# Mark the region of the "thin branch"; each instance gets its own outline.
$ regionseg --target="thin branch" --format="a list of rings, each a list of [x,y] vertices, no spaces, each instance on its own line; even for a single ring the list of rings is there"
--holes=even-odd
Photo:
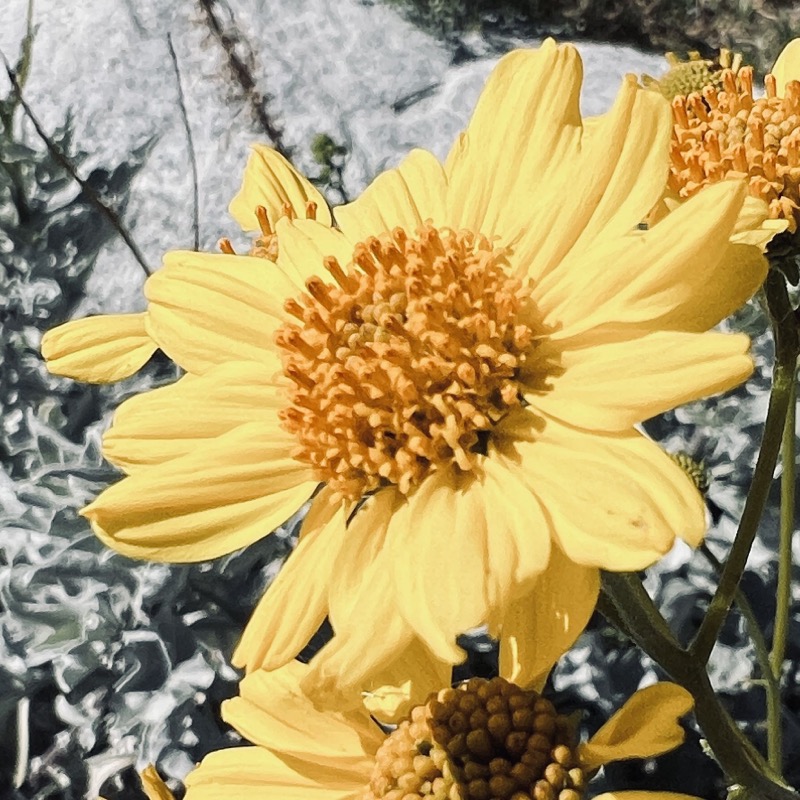
[[[207,25],[222,47],[227,57],[228,64],[232,74],[242,90],[250,106],[256,120],[270,139],[275,149],[288,160],[291,160],[291,149],[285,144],[282,131],[267,113],[266,106],[272,98],[268,95],[263,95],[257,90],[255,78],[245,62],[236,51],[236,43],[243,40],[241,36],[233,36],[226,32],[214,9],[217,0],[198,0],[200,7],[205,14]]]
[[[9,63],[4,54],[0,52],[4,67],[12,86],[12,90],[18,102],[31,122],[36,132],[47,148],[53,158],[79,185],[89,201],[109,222],[129,248],[146,275],[151,275],[152,271],[145,260],[143,255],[115,210],[105,203],[96,190],[79,175],[75,166],[60,148],[45,131],[43,127],[24,98],[16,73]]]
[[[790,304],[784,279],[777,269],[771,268],[764,285],[764,294],[775,340],[775,357],[772,386],[764,429],[755,469],[737,532],[727,558],[717,589],[690,649],[691,655],[701,663],[706,663],[715,644],[745,569],[773,480],[773,474],[781,446],[795,376],[797,359],[800,348],[793,310]]]
[[[192,177],[193,195],[193,242],[195,251],[199,250],[200,237],[199,220],[199,202],[198,171],[194,144],[185,104],[185,100],[178,61],[172,42],[171,34],[168,33],[166,38],[170,57],[172,61],[177,84],[179,108],[185,131],[187,140]]]

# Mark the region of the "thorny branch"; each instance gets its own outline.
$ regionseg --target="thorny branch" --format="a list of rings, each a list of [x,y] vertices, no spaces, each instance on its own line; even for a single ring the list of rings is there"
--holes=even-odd
[[[291,161],[291,149],[286,144],[283,138],[283,131],[274,121],[267,112],[267,106],[273,97],[261,93],[257,88],[255,79],[246,61],[237,53],[236,46],[240,44],[248,49],[248,54],[252,56],[252,50],[238,31],[235,35],[227,32],[215,11],[216,0],[197,0],[205,16],[207,25],[224,50],[231,73],[243,92],[255,119],[271,141],[275,149],[287,159]]]
[[[124,225],[120,217],[114,209],[105,203],[97,191],[86,181],[79,174],[75,166],[67,156],[46,132],[24,97],[16,72],[10,65],[4,54],[0,52],[4,67],[10,81],[14,95],[53,158],[79,185],[89,201],[109,222],[129,248],[146,275],[151,275],[152,271],[130,233]]]

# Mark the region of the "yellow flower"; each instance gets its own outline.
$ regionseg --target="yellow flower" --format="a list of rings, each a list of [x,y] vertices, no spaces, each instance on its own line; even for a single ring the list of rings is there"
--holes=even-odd
[[[675,97],[673,103],[675,126],[671,155],[670,186],[681,198],[691,197],[704,186],[729,177],[748,178],[749,194],[768,203],[770,219],[783,220],[790,233],[795,233],[800,217],[800,38],[788,44],[777,60],[772,72],[765,77],[766,97],[753,98],[753,67],[722,70],[720,86],[707,85],[702,91]],[[773,226],[773,234],[781,229]]]
[[[274,672],[254,671],[241,682],[240,696],[223,704],[223,717],[254,745],[218,751],[208,755],[186,779],[188,800],[250,800],[254,797],[314,800],[400,800],[404,797],[458,800],[487,800],[491,797],[544,800],[581,800],[586,794],[588,781],[598,767],[615,760],[654,757],[681,745],[686,735],[678,720],[692,709],[692,699],[685,690],[671,683],[656,684],[636,693],[587,743],[577,744],[571,720],[558,714],[552,704],[533,690],[524,689],[500,677],[490,680],[474,679],[449,689],[449,681],[431,685],[427,673],[419,675],[409,660],[409,675],[427,685],[428,694],[387,732],[374,721],[374,713],[363,707],[349,711],[319,711],[298,687],[308,666],[295,661]],[[691,800],[685,795],[655,792],[616,792],[602,795],[603,800]]]
[[[576,49],[547,42],[537,51],[516,51],[503,58],[489,79],[469,125],[442,166],[430,153],[415,149],[399,167],[382,174],[356,202],[335,209],[336,228],[306,181],[268,149],[257,150],[231,209],[244,226],[262,233],[255,255],[171,253],[144,289],[150,304],[141,321],[148,338],[189,373],[174,384],[131,399],[120,407],[105,441],[105,455],[129,474],[83,511],[102,540],[129,556],[177,561],[206,560],[254,543],[313,497],[299,546],[257,610],[234,660],[250,668],[279,666],[295,656],[327,614],[338,636],[325,652],[319,678],[357,677],[388,663],[397,650],[417,640],[453,664],[463,658],[455,636],[483,622],[516,648],[534,625],[549,627],[570,644],[595,605],[598,568],[628,571],[647,567],[671,548],[676,535],[697,546],[706,531],[703,500],[679,467],[634,427],[656,413],[741,383],[752,371],[748,337],[708,332],[749,297],[765,277],[766,263],[757,248],[730,242],[745,195],[744,182],[724,182],[700,193],[646,231],[636,229],[663,193],[671,128],[669,104],[627,79],[611,112],[584,128],[578,108],[582,69]],[[71,371],[83,369],[69,329],[45,339],[45,355],[68,350]],[[110,344],[120,324],[116,319],[107,329]],[[92,324],[101,341],[102,319]]]
[[[668,71],[658,79],[646,74],[642,75],[642,82],[647,88],[658,91],[670,101],[678,95],[687,95],[694,91],[702,91],[707,85],[722,89],[722,77],[724,70],[731,70],[734,74],[738,72],[742,62],[742,56],[723,47],[716,59],[703,59],[698,51],[689,51],[687,60],[681,60],[675,53],[667,52],[666,57],[669,67]]]

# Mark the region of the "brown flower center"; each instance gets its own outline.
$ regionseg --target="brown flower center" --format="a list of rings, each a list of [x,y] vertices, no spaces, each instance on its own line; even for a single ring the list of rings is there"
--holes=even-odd
[[[521,400],[516,377],[532,341],[532,330],[520,316],[529,304],[530,289],[505,271],[504,251],[479,234],[425,225],[411,238],[402,228],[358,244],[346,269],[332,256],[323,262],[336,284],[314,277],[306,282],[308,293],[286,303],[286,310],[301,322],[284,326],[275,337],[283,351],[284,374],[294,383],[290,407],[282,411],[283,424],[300,442],[293,456],[314,465],[317,475],[341,495],[353,498],[388,482],[406,493],[432,469],[453,463],[463,470],[472,470],[486,441],[481,436]]]
[[[569,719],[557,714],[551,703],[532,691],[526,691],[500,678],[489,680],[474,678],[454,689],[444,689],[432,695],[389,735],[378,751],[370,782],[364,793],[364,800],[418,800],[429,797],[441,800],[581,800],[587,779],[579,765]]]
[[[771,218],[787,219],[791,233],[795,231],[800,220],[800,81],[789,81],[782,97],[778,97],[776,79],[771,75],[765,76],[766,96],[758,99],[753,98],[752,68],[746,67],[737,72],[725,70],[722,76],[723,90],[708,85],[701,93],[696,92],[673,99],[674,130],[671,157],[670,187],[684,197],[693,196],[702,186],[730,177],[749,178],[749,193],[768,202]]]

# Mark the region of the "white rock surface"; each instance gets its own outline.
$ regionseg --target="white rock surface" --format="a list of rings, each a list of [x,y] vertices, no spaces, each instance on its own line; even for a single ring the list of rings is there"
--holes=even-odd
[[[200,246],[211,249],[223,234],[236,239],[237,229],[225,210],[239,183],[249,144],[261,138],[229,77],[222,48],[209,31],[198,3],[187,0],[37,0],[35,7],[37,33],[27,97],[48,131],[62,123],[68,110],[74,115],[75,142],[93,155],[92,163],[112,166],[124,160],[133,147],[154,136],[158,141],[133,186],[126,220],[151,266],[157,266],[164,250],[190,246],[192,190],[186,140],[178,109],[176,81],[166,45],[166,33],[171,33],[180,64],[200,176]],[[318,170],[308,149],[315,134],[325,132],[353,149],[345,174],[348,189],[355,194],[383,168],[397,164],[412,146],[427,147],[443,158],[458,131],[465,125],[484,80],[500,56],[479,39],[468,43],[482,56],[453,67],[448,48],[410,25],[388,7],[357,0],[231,0],[231,17],[256,54],[254,70],[259,91],[274,97],[269,110],[283,128],[286,143],[295,148],[296,165],[313,175]],[[580,44],[587,70],[582,101],[585,115],[607,110],[625,72],[659,71],[662,58],[607,44]],[[83,311],[118,311],[140,308],[142,273],[126,247],[117,240],[102,253]],[[3,0],[0,16],[0,49],[14,62],[24,30],[27,0]],[[419,92],[428,95],[399,111],[393,106]],[[537,42],[508,40],[506,49]]]

